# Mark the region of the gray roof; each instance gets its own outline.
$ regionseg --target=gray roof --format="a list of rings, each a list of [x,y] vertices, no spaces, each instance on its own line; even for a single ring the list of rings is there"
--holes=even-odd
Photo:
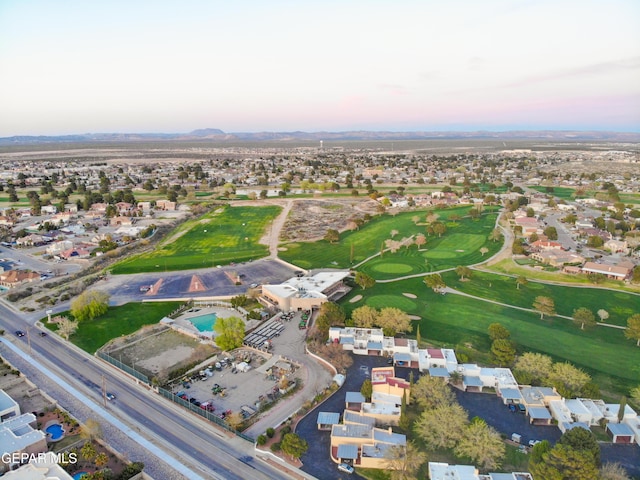
[[[382,350],[383,347],[382,342],[370,341],[368,341],[367,346],[368,349],[371,350]]]
[[[446,368],[442,367],[431,367],[428,369],[430,376],[434,377],[447,378],[451,377],[449,372]]]
[[[483,383],[480,377],[472,376],[463,376],[463,384],[467,386],[478,387],[482,387]]]
[[[397,352],[398,353],[394,353],[393,357],[394,361],[398,361],[409,362],[411,361],[411,357],[409,353]]]
[[[523,399],[522,395],[519,389],[517,388],[504,388],[500,389],[501,396],[506,399],[514,399],[519,400]]]
[[[361,403],[365,402],[365,397],[359,392],[346,392],[345,397],[345,402],[348,403]]]
[[[544,407],[529,407],[528,409],[528,413],[531,418],[536,419],[551,419],[552,417],[548,409]]]
[[[634,432],[629,426],[625,424],[615,423],[608,423],[607,428],[613,435],[630,436],[634,437]]]
[[[319,412],[317,419],[317,424],[326,425],[331,425],[339,423],[340,419],[340,413],[330,412]]]
[[[354,460],[358,458],[358,446],[353,444],[343,444],[338,446],[337,455],[338,459],[350,459]]]

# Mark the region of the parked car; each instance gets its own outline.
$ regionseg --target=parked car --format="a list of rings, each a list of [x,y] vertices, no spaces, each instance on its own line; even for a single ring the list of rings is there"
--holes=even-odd
[[[25,336],[25,332],[20,330],[16,330],[18,331],[15,331],[15,335],[18,337],[23,337]]]
[[[513,404],[509,404],[509,410],[514,413],[517,411],[517,407]]]
[[[338,470],[342,472],[350,474],[354,473],[354,467],[351,466],[347,464],[342,463],[338,465]]]

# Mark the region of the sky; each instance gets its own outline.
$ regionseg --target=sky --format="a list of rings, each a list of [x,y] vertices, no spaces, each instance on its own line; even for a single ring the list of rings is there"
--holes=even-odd
[[[267,0],[96,1],[0,0],[0,136],[119,132],[186,132],[201,128],[218,128],[226,132],[383,130],[388,131],[424,131],[593,130],[640,132],[640,0],[386,0]]]

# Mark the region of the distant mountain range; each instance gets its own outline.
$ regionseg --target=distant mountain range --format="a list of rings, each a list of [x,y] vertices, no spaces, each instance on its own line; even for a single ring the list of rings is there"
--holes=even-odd
[[[56,143],[127,142],[162,141],[209,141],[213,143],[238,142],[272,141],[281,143],[307,141],[378,141],[470,139],[505,140],[523,139],[528,140],[561,141],[595,141],[640,142],[640,133],[589,131],[557,131],[551,130],[529,131],[510,131],[498,132],[484,131],[462,132],[425,132],[421,131],[405,132],[375,131],[313,132],[245,132],[227,133],[219,129],[205,128],[186,133],[93,133],[55,136],[16,136],[0,138],[0,145]]]

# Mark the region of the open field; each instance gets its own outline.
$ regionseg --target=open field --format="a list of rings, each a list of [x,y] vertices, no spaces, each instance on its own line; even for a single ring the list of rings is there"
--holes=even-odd
[[[130,303],[115,307],[110,307],[106,314],[96,319],[81,322],[75,334],[69,338],[71,342],[82,349],[92,354],[109,341],[114,338],[133,333],[145,325],[157,323],[161,319],[175,310],[179,306],[179,302],[149,302],[147,303]],[[57,330],[57,325],[47,323],[43,320],[46,327],[52,330]],[[59,315],[71,317],[70,312],[63,312]]]
[[[431,271],[479,262],[483,258],[478,249],[485,245],[489,250],[487,257],[499,250],[502,242],[489,242],[487,237],[494,227],[497,214],[489,212],[476,221],[466,218],[455,222],[447,221],[451,215],[465,215],[471,207],[460,207],[435,211],[439,216],[439,220],[447,222],[447,232],[441,237],[427,236],[427,243],[418,250],[418,246],[402,247],[395,254],[386,251],[382,257],[371,260],[362,266],[361,270],[378,279],[386,279],[394,277]],[[335,245],[323,240],[311,243],[301,242],[282,244],[279,256],[285,260],[306,269],[328,267],[347,268],[379,253],[384,241],[391,238],[391,231],[396,230],[395,240],[426,233],[425,216],[434,210],[425,210],[402,213],[395,216],[385,215],[373,219],[358,230],[344,233]],[[417,225],[412,219],[417,216],[421,218]]]
[[[451,294],[440,295],[427,288],[419,277],[397,282],[378,284],[364,292],[362,300],[350,303],[352,296],[363,294],[362,289],[355,289],[340,302],[348,314],[356,308],[366,304],[379,308],[383,306],[397,307],[412,315],[420,316],[422,320],[414,322],[414,331],[419,323],[422,338],[430,342],[451,347],[469,344],[480,351],[489,351],[490,345],[487,329],[491,323],[498,322],[510,330],[512,339],[517,343],[518,352],[533,351],[544,353],[559,361],[568,361],[590,373],[605,392],[627,392],[629,388],[636,386],[640,375],[640,348],[636,347],[634,342],[625,338],[622,330],[604,327],[581,330],[568,320],[555,318],[540,320],[540,314],[505,307],[466,297]],[[402,295],[403,291],[417,294],[417,299],[410,299]]]
[[[574,198],[575,189],[568,187],[561,187],[553,186],[555,187],[539,186],[530,186],[530,188],[539,192],[554,196],[566,200],[573,200]],[[546,188],[553,188],[553,192],[548,192]]]
[[[218,209],[200,218],[186,222],[168,235],[153,252],[132,257],[117,264],[112,269],[113,274],[125,274],[156,271],[160,268],[171,271],[206,268],[219,264],[227,264],[231,262],[240,262],[268,256],[268,246],[258,243],[265,231],[266,226],[277,216],[282,208],[275,206],[266,207],[226,207]]]
[[[591,287],[577,287],[554,285],[535,282],[529,282],[517,289],[516,278],[483,272],[474,271],[471,279],[460,281],[459,276],[452,272],[446,272],[442,276],[447,285],[468,294],[500,302],[525,308],[531,308],[536,296],[545,296],[554,299],[556,312],[561,315],[571,316],[576,308],[584,307],[588,308],[595,314],[600,308],[605,310],[611,315],[605,322],[626,327],[626,319],[636,313],[640,313],[640,295]]]

